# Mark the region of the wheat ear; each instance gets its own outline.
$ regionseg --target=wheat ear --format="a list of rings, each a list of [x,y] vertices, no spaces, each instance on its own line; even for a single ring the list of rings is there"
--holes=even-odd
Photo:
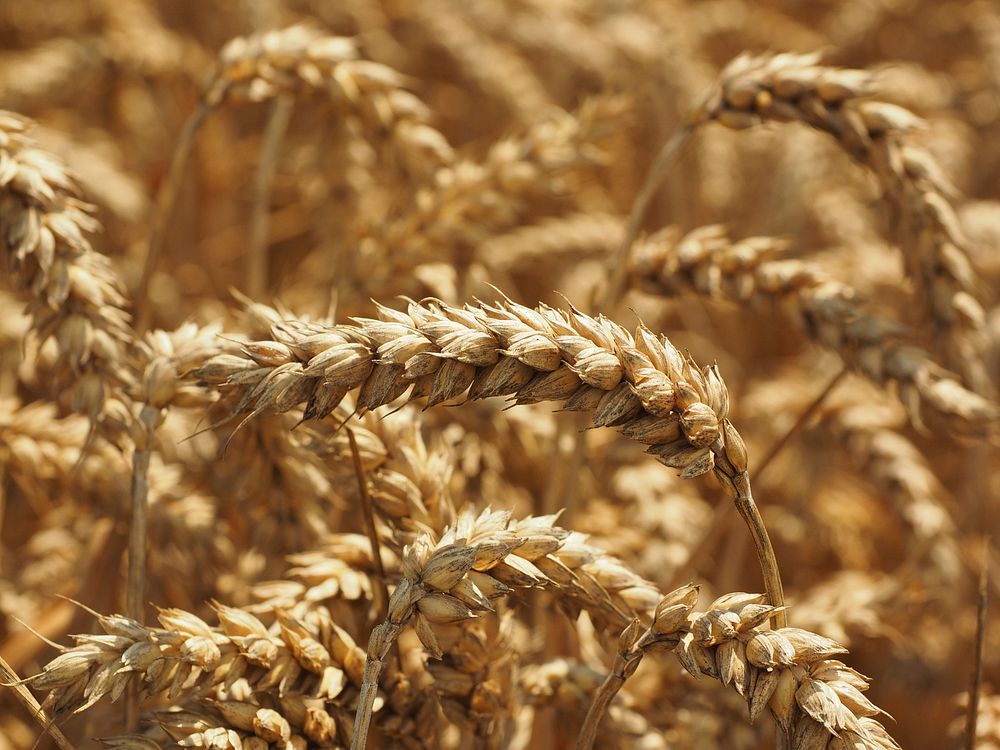
[[[595,696],[580,734],[576,749],[587,750],[592,747],[598,724],[612,699],[638,667],[645,654],[654,650],[672,650],[691,676],[709,675],[735,690],[748,701],[750,722],[755,722],[768,707],[793,750],[830,747],[872,750],[899,750],[899,746],[874,718],[883,712],[864,696],[869,680],[834,657],[847,651],[833,640],[796,628],[761,629],[774,610],[759,595],[736,592],[717,598],[705,612],[694,611],[699,589],[688,585],[666,595],[657,606],[651,626],[643,629],[636,620],[622,632],[613,668]]]
[[[818,55],[781,54],[755,56],[743,55],[730,62],[721,73],[716,87],[690,118],[694,127],[711,120],[738,130],[766,122],[800,122],[833,136],[847,154],[874,173],[894,213],[896,229],[909,273],[916,280],[948,365],[959,370],[969,385],[978,392],[987,393],[993,390],[982,357],[985,314],[976,296],[979,283],[964,248],[964,240],[950,197],[955,191],[931,156],[912,142],[911,133],[923,125],[910,111],[894,105],[862,98],[871,93],[871,75],[865,71],[821,66]]]
[[[517,404],[559,400],[568,411],[593,412],[593,427],[615,426],[626,436],[650,447],[646,451],[687,478],[713,471],[751,531],[768,594],[777,606],[784,601],[774,552],[752,495],[745,444],[727,418],[730,396],[715,366],[701,368],[667,341],[640,325],[635,337],[610,320],[540,306],[537,310],[510,302],[459,308],[431,302],[424,304],[412,302],[406,314],[379,306],[380,320],[357,318],[353,326],[279,325],[272,331],[277,340],[246,345],[241,356],[225,355],[212,359],[194,373],[202,380],[237,395],[233,416],[246,413],[245,421],[265,411],[286,411],[305,402],[305,419],[327,416],[350,390],[359,389],[356,408],[363,413],[409,393],[410,400],[426,394],[429,407],[467,394],[469,399],[508,395]]]
[[[59,354],[58,381],[70,391],[74,410],[82,412],[112,435],[130,420],[123,403],[123,387],[130,382],[129,348],[132,338],[123,290],[107,258],[94,251],[87,236],[100,229],[88,205],[74,198],[76,190],[73,180],[53,157],[36,146],[29,134],[30,120],[0,110],[0,249],[16,284],[33,295],[28,307],[33,332],[43,341],[54,338]]]
[[[143,325],[150,314],[146,304],[150,281],[162,254],[167,230],[188,157],[196,135],[207,116],[228,100],[259,102],[309,92],[325,92],[340,106],[359,119],[368,135],[377,141],[382,132],[388,131],[393,149],[398,153],[407,169],[420,174],[432,173],[454,157],[446,138],[428,124],[429,111],[417,97],[405,90],[403,77],[389,67],[359,58],[356,42],[350,38],[327,35],[306,26],[296,25],[286,29],[232,39],[221,51],[215,68],[202,90],[197,108],[185,125],[171,164],[170,172],[159,197],[145,254],[142,277],[136,296],[138,307],[137,317]]]
[[[702,294],[729,298],[740,303],[777,297],[791,299],[806,331],[818,343],[836,352],[847,364],[878,384],[895,384],[915,426],[924,428],[926,416],[940,432],[982,437],[995,430],[1000,411],[995,403],[963,387],[956,377],[934,362],[926,351],[910,343],[902,325],[870,315],[860,303],[858,294],[848,285],[830,277],[807,261],[774,259],[784,246],[783,241],[765,236],[732,242],[722,227],[708,225],[681,237],[671,228],[645,239],[636,250],[630,271],[633,285],[662,294],[691,289]]]

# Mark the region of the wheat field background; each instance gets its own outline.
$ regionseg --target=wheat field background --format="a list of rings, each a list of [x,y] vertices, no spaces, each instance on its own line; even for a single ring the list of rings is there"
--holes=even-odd
[[[987,0],[817,2],[720,0],[4,0],[0,5],[0,662],[0,750],[47,748],[301,750],[305,748],[866,750],[1000,748],[1000,631],[991,602],[1000,591],[1000,406],[1000,3]]]

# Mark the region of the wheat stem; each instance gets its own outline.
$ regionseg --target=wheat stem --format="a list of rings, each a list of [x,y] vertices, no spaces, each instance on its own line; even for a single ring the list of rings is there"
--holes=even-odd
[[[687,141],[693,130],[690,124],[686,124],[673,134],[662,147],[649,170],[631,208],[624,236],[618,249],[609,265],[611,280],[603,297],[603,303],[596,309],[609,309],[624,295],[632,247],[639,234],[643,220],[650,204],[666,174],[667,167],[673,157]]]
[[[184,123],[173,152],[167,176],[158,192],[150,221],[150,234],[146,244],[141,277],[135,295],[135,328],[140,335],[148,328],[152,320],[153,304],[149,297],[150,284],[166,242],[166,236],[191,152],[198,131],[214,107],[201,99],[195,110]]]
[[[247,291],[252,299],[261,299],[267,291],[268,263],[268,240],[270,213],[269,203],[272,184],[281,143],[290,120],[295,100],[288,93],[277,97],[273,103],[265,130],[255,179],[250,242],[247,263]]]
[[[54,720],[48,717],[45,711],[34,697],[22,683],[18,675],[1,656],[0,658],[0,674],[3,678],[6,685],[10,687],[16,698],[45,732],[49,734],[60,750],[74,750],[73,746],[59,728],[54,725]]]
[[[983,542],[983,552],[978,591],[977,620],[972,672],[969,692],[965,731],[965,744],[967,750],[975,750],[980,697],[982,688],[987,622],[989,568],[990,552],[990,539],[987,535]]]
[[[381,585],[382,600],[380,606],[382,619],[386,616],[389,598],[386,572],[382,558],[380,545],[375,524],[373,506],[355,435],[353,429],[347,428],[347,432],[355,474],[361,498],[362,511],[364,516],[366,532],[369,538],[373,562]]]

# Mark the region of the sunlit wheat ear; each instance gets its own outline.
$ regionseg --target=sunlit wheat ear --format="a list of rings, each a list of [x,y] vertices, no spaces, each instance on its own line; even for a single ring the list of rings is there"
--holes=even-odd
[[[611,671],[598,690],[579,735],[577,750],[589,750],[593,745],[598,725],[613,699],[649,650],[672,650],[685,669],[694,677],[708,675],[735,689],[747,702],[751,724],[768,709],[793,750],[833,746],[871,750],[899,750],[899,746],[875,718],[885,713],[862,694],[868,689],[868,679],[836,658],[848,650],[832,640],[798,628],[762,629],[772,611],[760,595],[737,592],[718,597],[705,612],[693,611],[699,594],[696,586],[686,586],[666,595],[656,608],[652,624],[644,629],[637,620],[622,631]]]
[[[640,326],[635,336],[603,316],[594,318],[574,310],[566,312],[543,306],[533,309],[509,302],[459,308],[433,302],[411,303],[405,313],[379,305],[380,319],[357,318],[354,325],[337,326],[280,324],[273,328],[274,341],[247,344],[241,356],[227,354],[210,360],[193,375],[237,398],[232,417],[269,411],[284,412],[305,403],[307,416],[320,418],[330,413],[349,391],[358,390],[357,407],[363,413],[408,394],[409,400],[426,396],[428,407],[464,396],[470,400],[507,395],[515,405],[555,400],[571,411],[593,412],[593,427],[617,427],[626,437],[648,446],[647,452],[688,479],[712,472],[734,502],[751,532],[768,595],[776,605],[783,603],[780,578],[771,542],[752,497],[745,444],[728,417],[729,393],[716,367],[701,367],[663,338]]]

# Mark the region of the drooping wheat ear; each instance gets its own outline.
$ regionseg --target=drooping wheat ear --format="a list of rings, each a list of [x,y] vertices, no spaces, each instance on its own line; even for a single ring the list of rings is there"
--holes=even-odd
[[[531,207],[531,200],[565,193],[574,169],[602,162],[603,156],[596,143],[602,136],[619,127],[626,104],[620,97],[600,97],[587,100],[574,113],[556,112],[540,120],[536,117],[533,125],[521,134],[504,138],[495,143],[481,162],[463,159],[437,172],[433,184],[423,187],[417,192],[410,210],[378,228],[372,240],[375,265],[385,264],[397,270],[430,260],[440,260],[443,253],[453,254],[464,246],[471,251],[485,235],[513,226]],[[467,263],[460,257],[451,260]]]
[[[431,115],[420,99],[404,89],[405,79],[398,72],[382,64],[360,59],[355,41],[351,38],[331,36],[305,26],[293,26],[286,29],[233,39],[221,50],[216,68],[203,88],[198,107],[186,123],[173,158],[169,174],[158,200],[137,299],[141,301],[147,299],[149,282],[161,255],[166,232],[186,162],[196,135],[206,117],[228,100],[261,101],[308,92],[324,92],[351,117],[357,120],[365,134],[376,143],[388,132],[392,152],[398,155],[405,169],[417,175],[429,175],[452,160],[453,152],[445,137],[427,123]],[[149,312],[144,306],[140,311],[140,318],[148,316]]]
[[[387,618],[371,632],[352,748],[364,749],[382,666],[391,647],[406,626],[412,624],[425,648],[436,658],[444,653],[434,626],[451,626],[493,610],[490,600],[513,591],[542,586],[554,592],[570,606],[585,609],[601,623],[614,629],[636,616],[648,620],[659,596],[655,588],[616,560],[585,543],[585,537],[554,526],[555,516],[531,517],[515,522],[509,512],[485,510],[478,515],[469,509],[437,540],[426,534],[405,549],[401,565],[403,576],[391,594]]]
[[[947,365],[961,373],[968,386],[983,394],[993,390],[982,359],[984,311],[976,297],[978,280],[966,254],[962,233],[950,197],[956,193],[931,155],[912,142],[911,133],[922,126],[922,121],[906,109],[883,102],[862,99],[871,92],[871,75],[865,71],[821,66],[819,55],[778,54],[757,56],[743,55],[732,61],[722,72],[715,89],[691,117],[694,126],[713,120],[733,129],[749,128],[764,122],[801,122],[833,136],[848,155],[874,173],[889,203],[908,271],[917,283]]]
[[[286,29],[232,39],[220,52],[217,70],[204,90],[203,99],[208,106],[217,107],[226,99],[260,102],[281,94],[310,90],[327,93],[360,121],[369,137],[376,138],[387,132],[393,147],[403,161],[404,166],[417,174],[429,174],[452,159],[452,150],[445,137],[427,123],[431,113],[415,95],[405,90],[405,78],[387,66],[359,58],[356,42],[352,38],[331,36],[305,26],[293,26]]]
[[[657,606],[652,624],[644,629],[637,620],[622,632],[613,668],[595,696],[577,743],[578,750],[590,750],[601,718],[614,697],[650,650],[672,650],[691,676],[708,675],[733,688],[748,701],[750,722],[755,722],[768,708],[792,750],[819,748],[862,748],[866,750],[900,750],[897,744],[875,717],[882,713],[863,693],[868,689],[868,679],[833,657],[848,651],[835,641],[798,628],[761,629],[773,612],[760,594],[730,593],[715,600],[705,612],[694,611],[699,588],[688,585],[666,595]]]
[[[172,702],[189,702],[215,696],[216,687],[229,687],[240,678],[253,690],[262,693],[293,693],[333,700],[360,687],[365,655],[346,631],[330,620],[324,608],[313,608],[301,619],[277,610],[275,627],[269,629],[254,615],[245,610],[214,604],[220,625],[212,627],[193,614],[177,609],[159,610],[160,627],[148,627],[121,615],[99,616],[98,621],[104,635],[76,635],[77,645],[64,651],[26,682],[34,689],[48,691],[43,706],[56,713],[86,711],[106,696],[117,702],[131,684],[137,684],[147,698],[164,695]]]
[[[130,380],[129,352],[132,336],[125,307],[127,300],[107,258],[93,249],[87,236],[100,228],[88,205],[76,199],[73,180],[49,154],[37,147],[29,135],[30,121],[12,113],[0,111],[0,251],[16,285],[33,296],[28,306],[33,332],[43,341],[54,339],[58,352],[57,382],[71,394],[72,408],[87,415],[95,426],[101,426],[111,436],[129,422],[122,389]]]
[[[380,320],[357,318],[354,325],[327,326],[290,324],[273,328],[274,340],[248,344],[240,356],[222,354],[193,373],[207,383],[235,394],[238,400],[232,415],[247,414],[243,422],[266,411],[287,411],[305,402],[304,419],[328,416],[349,391],[358,389],[357,408],[361,414],[409,393],[409,400],[427,395],[429,407],[467,394],[469,400],[508,395],[515,404],[560,401],[566,410],[593,412],[593,427],[616,427],[628,437],[649,446],[647,452],[688,478],[712,471],[731,497],[753,536],[768,595],[779,606],[783,599],[775,555],[752,495],[745,444],[728,419],[729,394],[716,366],[700,368],[665,339],[640,326],[635,337],[611,320],[541,306],[535,310],[512,302],[458,308],[432,302],[410,303],[406,314],[379,305]]]
[[[725,297],[740,302],[782,298],[792,301],[807,333],[821,345],[838,353],[845,363],[880,385],[895,384],[913,423],[923,429],[926,419],[935,430],[958,435],[982,436],[995,430],[1000,411],[995,403],[963,387],[956,377],[935,363],[927,352],[909,342],[901,325],[869,314],[862,305],[858,294],[848,285],[834,279],[806,261],[773,259],[785,243],[774,238],[758,237],[732,242],[720,226],[707,226],[682,236],[671,228],[644,239],[635,251],[630,270],[633,285],[662,294],[692,289],[701,294]]]
[[[927,459],[914,444],[896,429],[892,417],[868,398],[861,398],[848,407],[835,409],[824,419],[836,438],[842,442],[854,463],[867,476],[891,499],[897,512],[909,526],[917,543],[913,555],[929,552],[928,574],[949,582],[957,582],[962,574],[959,538],[955,521],[945,501],[948,494],[937,478]]]

